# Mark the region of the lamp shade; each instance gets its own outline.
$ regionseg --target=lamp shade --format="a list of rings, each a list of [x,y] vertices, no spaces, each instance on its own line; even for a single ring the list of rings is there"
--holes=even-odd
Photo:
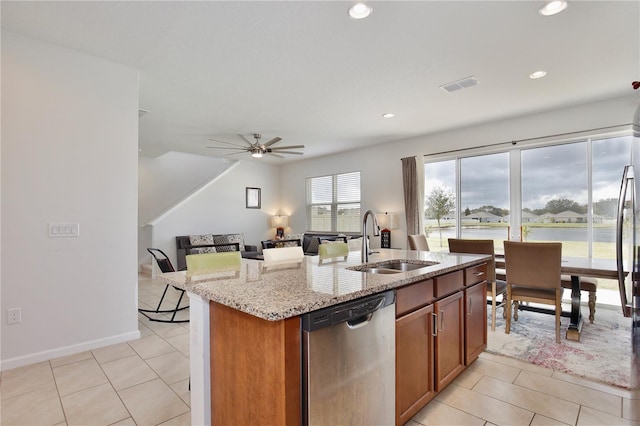
[[[397,215],[391,214],[385,212],[384,214],[380,213],[377,216],[378,223],[381,229],[396,229],[398,226],[398,222]]]
[[[283,228],[288,227],[289,221],[289,217],[285,215],[276,215],[271,217],[271,227],[276,228],[281,227]]]

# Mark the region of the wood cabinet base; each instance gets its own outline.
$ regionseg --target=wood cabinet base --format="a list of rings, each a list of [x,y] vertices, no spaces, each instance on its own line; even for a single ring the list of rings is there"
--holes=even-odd
[[[295,317],[279,321],[267,321],[211,301],[210,308],[211,412],[212,424],[229,425],[267,424],[272,425],[301,425],[300,381],[301,375],[300,361],[301,357],[300,330],[300,317]]]

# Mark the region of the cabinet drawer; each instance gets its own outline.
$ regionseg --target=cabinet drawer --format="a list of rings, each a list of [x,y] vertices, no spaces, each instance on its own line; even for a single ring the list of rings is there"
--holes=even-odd
[[[438,298],[445,296],[461,289],[464,287],[464,273],[462,270],[440,276],[439,276],[434,279],[435,297]]]
[[[465,285],[468,286],[478,283],[487,279],[487,263],[475,266],[465,269]]]
[[[398,317],[430,303],[434,300],[434,280],[429,279],[400,288],[396,292],[396,316]]]

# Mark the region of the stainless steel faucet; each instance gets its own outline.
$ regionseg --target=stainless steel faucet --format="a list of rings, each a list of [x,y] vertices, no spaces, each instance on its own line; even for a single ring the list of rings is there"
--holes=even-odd
[[[370,210],[367,210],[363,217],[363,232],[362,230],[363,238],[362,247],[361,260],[363,263],[367,263],[369,258],[369,244],[367,235],[366,231],[367,223],[367,217],[370,216],[373,218],[373,226],[374,236],[380,236],[380,229],[378,224],[376,215]]]

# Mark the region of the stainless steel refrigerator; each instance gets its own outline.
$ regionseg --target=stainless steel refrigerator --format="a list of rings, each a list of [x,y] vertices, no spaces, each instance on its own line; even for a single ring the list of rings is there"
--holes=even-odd
[[[631,385],[636,388],[640,387],[640,264],[640,126],[640,105],[633,118],[632,165],[626,166],[623,175],[618,206],[617,233],[616,244],[619,290],[622,310],[625,317],[630,318],[632,338]]]

